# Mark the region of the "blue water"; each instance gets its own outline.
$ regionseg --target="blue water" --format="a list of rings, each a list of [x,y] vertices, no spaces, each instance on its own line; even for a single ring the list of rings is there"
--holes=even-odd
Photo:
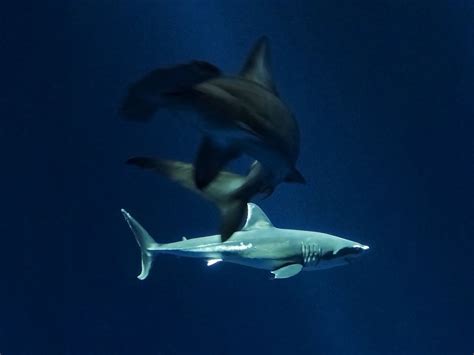
[[[0,103],[2,157],[0,245],[0,354],[220,354],[471,354],[474,350],[473,222],[474,118],[474,8],[469,1],[219,1],[55,1],[2,5],[2,79]],[[370,245],[372,251],[348,267],[302,274],[288,280],[270,281],[266,272],[224,263],[208,268],[203,261],[161,256],[147,281],[136,280],[140,265],[138,248],[119,211],[128,208],[159,242],[215,233],[219,216],[210,204],[155,175],[125,166],[124,160],[137,154],[192,161],[200,136],[185,116],[164,112],[148,125],[119,120],[116,112],[127,85],[155,67],[198,59],[213,62],[227,72],[237,72],[254,40],[264,33],[271,39],[274,78],[281,96],[295,114],[301,129],[301,152],[298,165],[308,185],[281,185],[271,197],[259,203],[276,226],[327,232]]]

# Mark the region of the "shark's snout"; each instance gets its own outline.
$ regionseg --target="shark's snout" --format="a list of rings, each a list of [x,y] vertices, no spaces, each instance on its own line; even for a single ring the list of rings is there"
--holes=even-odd
[[[356,249],[356,250],[358,249],[362,252],[367,251],[371,248],[370,247],[366,245],[356,244],[352,247]]]
[[[367,253],[370,249],[370,247],[366,245],[358,244],[354,244],[351,249],[352,249],[353,253],[352,252],[352,257],[357,257]]]

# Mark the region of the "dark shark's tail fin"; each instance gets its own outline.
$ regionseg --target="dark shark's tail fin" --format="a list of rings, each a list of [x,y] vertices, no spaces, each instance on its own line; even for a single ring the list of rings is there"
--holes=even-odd
[[[246,211],[246,206],[252,196],[245,187],[249,178],[240,175],[224,171],[220,171],[216,178],[207,186],[203,189],[199,189],[195,184],[194,179],[194,168],[192,164],[176,161],[166,160],[144,157],[136,157],[128,160],[127,163],[138,167],[156,172],[181,185],[212,202],[219,208],[221,215],[220,233],[222,241],[229,239],[232,234],[237,231],[244,219]]]
[[[200,83],[220,75],[220,70],[212,64],[202,61],[194,61],[187,64],[183,64],[168,68],[157,69],[149,73],[129,87],[127,96],[125,97],[119,110],[121,115],[127,119],[138,121],[148,121],[159,108],[186,103],[186,99],[192,94],[192,87]]]
[[[153,264],[154,257],[153,250],[157,250],[159,246],[144,228],[125,210],[123,208],[121,211],[127,223],[135,236],[137,242],[141,250],[141,263],[142,267],[141,272],[138,277],[138,279],[143,280],[147,277]]]

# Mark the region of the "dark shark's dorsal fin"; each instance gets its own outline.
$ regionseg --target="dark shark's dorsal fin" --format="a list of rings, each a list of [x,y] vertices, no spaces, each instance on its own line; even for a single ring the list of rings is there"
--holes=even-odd
[[[247,219],[245,224],[242,230],[247,230],[267,228],[273,227],[273,225],[269,219],[259,206],[253,203],[247,203]]]
[[[248,80],[253,81],[263,86],[269,90],[277,94],[275,86],[272,79],[270,57],[269,42],[267,36],[262,36],[256,43],[248,56],[244,66],[240,73],[241,76]]]

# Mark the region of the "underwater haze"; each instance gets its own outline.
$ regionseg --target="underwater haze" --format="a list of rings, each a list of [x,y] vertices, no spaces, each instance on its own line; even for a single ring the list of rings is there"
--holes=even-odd
[[[474,188],[474,4],[469,1],[374,1],[246,0],[56,1],[4,3],[0,12],[2,80],[0,103],[2,159],[0,245],[0,354],[158,354],[229,355],[252,354],[470,354],[474,352]],[[326,232],[370,246],[370,252],[345,267],[302,273],[286,280],[270,280],[269,272],[221,262],[209,268],[204,261],[160,255],[149,277],[142,282],[136,278],[140,271],[140,251],[120,211],[123,207],[137,218],[159,243],[217,233],[219,214],[211,204],[159,176],[124,164],[128,158],[142,154],[192,162],[201,137],[187,113],[160,111],[152,121],[143,124],[120,119],[118,109],[129,84],[154,69],[198,59],[213,63],[227,73],[238,73],[253,42],[263,34],[270,39],[273,74],[279,93],[296,117],[301,131],[301,148],[297,166],[307,180],[306,185],[281,184],[269,198],[257,201],[276,227]],[[247,169],[249,158],[231,164],[238,172]]]

